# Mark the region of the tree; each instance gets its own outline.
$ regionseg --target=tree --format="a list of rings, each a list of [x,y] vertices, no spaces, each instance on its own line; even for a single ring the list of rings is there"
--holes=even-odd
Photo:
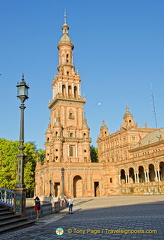
[[[13,188],[14,190],[17,180],[18,161],[17,156],[19,152],[18,146],[20,145],[19,141],[11,141],[4,139],[0,139],[0,187],[12,190]],[[24,169],[24,180],[27,190],[27,196],[29,197],[33,196],[35,185],[35,170],[36,162],[38,159],[42,162],[45,156],[45,151],[41,149],[37,150],[34,142],[27,142],[29,143],[24,143],[25,148],[24,151],[25,156]]]
[[[37,150],[38,154],[38,159],[40,162],[42,166],[44,164],[44,162],[46,151],[41,149],[39,149]]]
[[[92,145],[90,146],[90,150],[91,162],[98,162],[98,149],[96,148]]]
[[[13,189],[16,183],[17,169],[18,160],[17,159],[17,155],[19,151],[18,146],[19,146],[19,142],[17,141],[14,142],[6,140],[7,139],[0,139],[0,187],[6,188],[9,189]]]

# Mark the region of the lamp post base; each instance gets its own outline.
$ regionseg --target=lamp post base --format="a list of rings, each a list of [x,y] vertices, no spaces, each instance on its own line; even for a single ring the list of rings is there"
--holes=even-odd
[[[16,215],[21,215],[23,217],[27,216],[26,215],[26,189],[24,188],[15,188],[14,191],[14,211]]]

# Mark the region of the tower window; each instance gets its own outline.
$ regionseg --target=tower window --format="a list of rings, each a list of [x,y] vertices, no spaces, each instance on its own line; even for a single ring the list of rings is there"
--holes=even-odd
[[[112,183],[112,178],[110,178],[110,183]]]
[[[86,150],[83,151],[86,152]]]
[[[73,136],[73,133],[70,133],[70,138],[74,137]]]
[[[67,71],[67,75],[69,75],[69,71]]]
[[[69,119],[74,119],[73,114],[71,111],[69,114]]]
[[[73,146],[70,146],[69,151],[69,156],[73,156]]]

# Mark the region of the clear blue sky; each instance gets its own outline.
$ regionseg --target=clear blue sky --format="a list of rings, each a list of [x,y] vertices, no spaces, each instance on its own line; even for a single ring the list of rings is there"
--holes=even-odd
[[[96,146],[96,141],[103,118],[112,133],[119,130],[127,103],[137,123],[142,127],[146,122],[149,127],[155,127],[151,94],[151,82],[153,87],[158,127],[164,127],[164,112],[163,108],[164,98],[164,0],[103,0],[99,1],[91,0],[65,0],[61,1],[51,0],[0,0],[0,74],[0,128],[0,137],[12,140],[19,140],[20,100],[16,98],[17,91],[16,86],[17,82],[21,80],[22,73],[24,73],[26,82],[30,85],[29,98],[26,102],[25,117],[25,141],[35,141],[38,148],[44,148],[45,134],[49,120],[48,101],[52,98],[51,87],[53,76],[57,74],[58,54],[57,45],[62,34],[63,17],[65,9],[67,13],[67,22],[70,28],[69,34],[74,45],[74,63],[80,74],[82,82],[82,95],[88,99],[85,108],[86,115],[91,131],[92,144]]]

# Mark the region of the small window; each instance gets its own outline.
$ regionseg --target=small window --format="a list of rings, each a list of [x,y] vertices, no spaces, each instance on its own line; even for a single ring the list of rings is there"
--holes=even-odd
[[[86,152],[86,150],[83,151]]]
[[[86,133],[84,133],[83,136],[86,137]]]
[[[110,183],[112,183],[112,178],[110,178]]]
[[[58,149],[55,150],[58,151]]]
[[[70,138],[74,137],[73,136],[73,133],[70,133]]]
[[[71,111],[69,114],[69,119],[74,119],[73,114]]]
[[[56,156],[56,160],[58,160],[58,156]]]
[[[67,71],[67,75],[69,75],[69,71]]]
[[[69,151],[70,149],[70,151],[69,155],[72,156],[73,156],[73,146],[70,146]]]

